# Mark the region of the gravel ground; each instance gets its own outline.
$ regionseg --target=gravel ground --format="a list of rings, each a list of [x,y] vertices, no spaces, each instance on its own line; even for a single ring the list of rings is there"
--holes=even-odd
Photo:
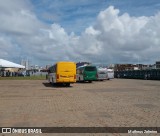
[[[39,80],[0,80],[0,126],[3,127],[64,127],[62,126],[68,127],[112,127],[160,127],[160,81],[139,80],[117,79],[112,79],[114,80],[99,82],[99,81],[91,83],[77,83],[73,84],[69,87],[51,86],[47,81]],[[85,135],[101,135],[99,134],[82,134]],[[74,134],[63,134],[66,135],[76,135]],[[54,135],[52,134],[44,134],[47,135]],[[102,134],[105,135],[111,135],[109,134]],[[120,135],[118,134],[112,134],[115,135]]]

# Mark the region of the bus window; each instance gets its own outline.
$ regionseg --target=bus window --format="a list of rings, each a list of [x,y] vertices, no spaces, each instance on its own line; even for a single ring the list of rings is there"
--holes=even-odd
[[[86,66],[85,71],[95,71],[96,69],[96,67],[87,67]]]

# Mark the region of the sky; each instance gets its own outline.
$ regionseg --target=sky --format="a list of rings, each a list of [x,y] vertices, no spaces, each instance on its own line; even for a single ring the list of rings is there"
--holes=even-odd
[[[160,1],[158,0],[83,0],[28,0],[0,0],[0,58],[8,60],[19,64],[22,59],[28,59],[32,65],[33,64],[43,66],[50,64],[53,64],[58,61],[72,61],[77,62],[82,61],[86,61],[98,64],[135,63],[153,64],[160,59]]]

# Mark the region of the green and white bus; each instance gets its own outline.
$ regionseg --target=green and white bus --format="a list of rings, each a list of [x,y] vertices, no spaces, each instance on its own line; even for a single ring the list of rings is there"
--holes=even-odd
[[[84,82],[87,81],[91,83],[93,81],[97,80],[97,70],[96,66],[80,66],[82,67],[78,67],[77,70],[76,81],[80,82]]]

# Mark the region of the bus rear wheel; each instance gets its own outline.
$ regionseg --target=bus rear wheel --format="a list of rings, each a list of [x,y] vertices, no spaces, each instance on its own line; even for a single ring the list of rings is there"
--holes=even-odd
[[[69,87],[70,85],[70,83],[63,83],[63,86]]]
[[[66,86],[69,87],[70,87],[70,83],[66,83]]]

